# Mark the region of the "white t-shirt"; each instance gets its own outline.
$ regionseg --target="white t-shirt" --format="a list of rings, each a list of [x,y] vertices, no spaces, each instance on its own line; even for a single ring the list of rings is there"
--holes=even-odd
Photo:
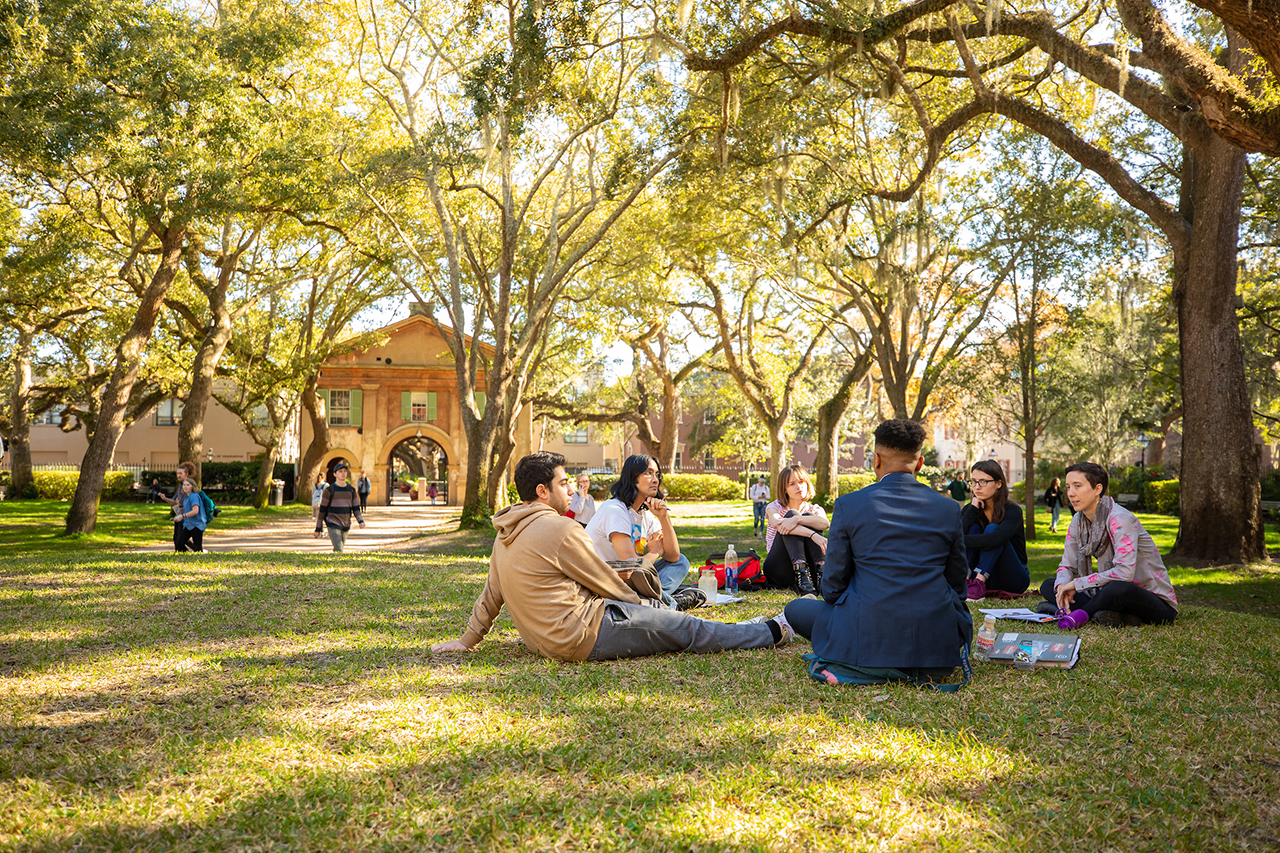
[[[598,505],[594,516],[587,526],[586,531],[598,555],[605,561],[618,560],[618,555],[609,537],[613,532],[626,534],[631,540],[636,556],[642,556],[646,553],[648,540],[661,531],[661,524],[649,510],[643,509],[638,512],[625,505],[616,498],[611,498]]]
[[[770,498],[770,491],[767,485],[758,482],[751,487],[749,493],[750,497],[753,502],[768,502]]]

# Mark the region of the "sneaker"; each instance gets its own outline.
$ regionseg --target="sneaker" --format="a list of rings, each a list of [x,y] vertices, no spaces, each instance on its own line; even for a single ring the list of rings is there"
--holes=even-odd
[[[1111,628],[1121,628],[1131,624],[1126,617],[1128,615],[1112,610],[1100,610],[1092,617],[1092,621],[1101,626]],[[1141,624],[1140,619],[1137,624]]]
[[[968,582],[966,598],[971,601],[978,601],[984,599],[986,595],[986,590],[985,581],[981,578],[976,577]]]
[[[707,602],[707,595],[697,588],[691,586],[678,589],[671,595],[676,604],[676,609],[680,611],[685,611],[699,607]]]
[[[795,631],[786,619],[784,613],[780,613],[771,618],[780,627],[782,635],[781,639],[774,645],[779,646],[785,645],[796,639],[797,635]]]

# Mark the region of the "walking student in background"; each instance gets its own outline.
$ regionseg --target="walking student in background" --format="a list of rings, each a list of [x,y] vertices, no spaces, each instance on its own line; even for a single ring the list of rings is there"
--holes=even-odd
[[[1055,477],[1045,492],[1045,502],[1047,506],[1051,511],[1051,518],[1050,531],[1056,534],[1062,506],[1063,498],[1060,483],[1060,478]]]
[[[1022,510],[1018,505],[1009,500],[1008,487],[1002,466],[994,460],[982,460],[972,466],[970,480],[974,497],[961,511],[961,521],[970,572],[967,588],[967,599],[980,600],[990,592],[1006,592],[1016,595],[1025,592],[1030,582]]]
[[[183,462],[176,468],[177,488],[173,499],[168,498],[162,491],[158,491],[159,499],[173,508],[174,527],[172,540],[176,551],[181,550],[179,543],[183,528],[183,520],[180,506],[183,495],[183,481],[194,476],[194,465],[188,462]]]
[[[362,513],[367,511],[367,503],[369,495],[371,492],[371,482],[363,468],[361,469],[356,484],[360,508]]]
[[[316,526],[314,537],[318,539],[323,533],[322,527],[327,526],[334,552],[343,552],[347,536],[350,530],[353,513],[362,530],[365,526],[357,492],[347,481],[350,472],[346,462],[339,462],[333,472],[336,482],[325,490],[318,509]]]
[[[753,503],[753,535],[764,536],[767,526],[766,509],[771,497],[765,476],[761,475],[756,483],[749,489],[749,496]]]
[[[202,537],[209,521],[203,502],[198,493],[197,485],[193,478],[187,477],[182,482],[175,500],[180,500],[180,506],[177,511],[178,515],[179,534],[175,544],[175,552],[186,552],[203,553]]]

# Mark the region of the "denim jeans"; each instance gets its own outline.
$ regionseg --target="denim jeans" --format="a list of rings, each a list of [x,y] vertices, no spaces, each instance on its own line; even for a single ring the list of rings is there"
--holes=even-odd
[[[987,576],[986,586],[988,590],[999,590],[1015,593],[1022,593],[1026,590],[1030,582],[1028,566],[1024,565],[1010,542],[1006,542],[1003,547],[968,553],[969,567]],[[997,524],[988,524],[984,529],[975,523],[966,532],[970,534],[993,533],[997,528]]]
[[[672,562],[660,558],[653,564],[658,575],[662,590],[662,599],[671,609],[676,607],[672,594],[685,580],[690,570],[690,562],[685,555],[681,554],[677,560]]]
[[[773,635],[768,625],[763,623],[742,624],[726,623],[702,619],[672,610],[608,600],[597,639],[587,660],[599,661],[680,652],[703,654],[733,649],[748,649],[765,648],[773,645]]]
[[[767,502],[761,501],[755,501],[753,504],[753,532],[763,533],[765,531],[767,524],[766,514]]]

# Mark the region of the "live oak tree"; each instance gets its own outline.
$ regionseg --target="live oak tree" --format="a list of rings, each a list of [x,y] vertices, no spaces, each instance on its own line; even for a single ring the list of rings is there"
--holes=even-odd
[[[0,158],[46,201],[61,204],[122,254],[119,277],[136,295],[132,323],[118,342],[66,523],[66,533],[92,533],[104,477],[122,432],[138,372],[166,295],[179,275],[189,228],[201,219],[217,220],[247,205],[269,206],[277,183],[285,187],[306,158],[288,144],[278,118],[295,104],[289,82],[293,62],[307,38],[304,22],[283,3],[271,8],[224,3],[212,10],[124,0],[91,3],[54,2],[11,9],[0,47],[0,105],[8,119],[0,125]]]
[[[644,40],[627,5],[504,1],[490,3],[366,6],[351,11],[359,26],[357,68],[369,99],[368,127],[387,131],[374,151],[351,149],[347,161],[409,260],[403,278],[417,299],[430,305],[453,358],[467,448],[463,525],[481,524],[502,499],[501,485],[514,444],[516,421],[564,293],[609,233],[670,163],[678,150],[642,106],[669,88],[653,74]]]
[[[1000,116],[1038,133],[1103,179],[1124,201],[1146,215],[1167,241],[1173,254],[1170,274],[1181,345],[1185,478],[1199,485],[1184,492],[1177,553],[1185,558],[1231,563],[1265,558],[1256,449],[1234,304],[1238,226],[1247,153],[1280,154],[1280,4],[1274,0],[1197,0],[1204,13],[1180,33],[1150,0],[1120,0],[1112,7],[1082,3],[1022,14],[993,1],[985,9],[948,0],[924,0],[885,13],[852,3],[791,6],[791,13],[773,20],[736,20],[727,34],[722,22],[689,50],[685,63],[691,70],[731,75],[756,56],[777,57],[795,70],[794,88],[850,65],[869,67],[885,82],[884,91],[909,102],[928,148],[916,178],[902,185],[872,189],[901,196],[911,194],[937,165],[948,137],[985,116]],[[1092,101],[1094,91],[1118,96],[1108,107],[1123,109],[1153,137],[1163,135],[1181,149],[1181,165],[1171,165],[1176,181],[1150,180],[1144,146],[1118,144],[1115,134],[1098,134],[1081,119],[1080,105]],[[1103,29],[1111,30],[1111,42],[1097,41]]]

